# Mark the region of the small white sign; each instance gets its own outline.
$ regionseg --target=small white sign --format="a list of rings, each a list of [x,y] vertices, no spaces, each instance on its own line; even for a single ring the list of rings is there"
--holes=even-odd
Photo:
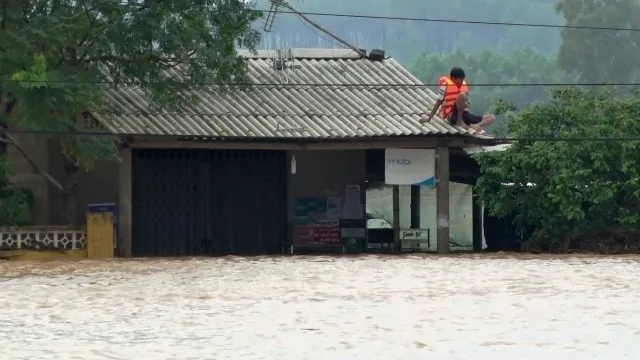
[[[425,241],[429,240],[429,234],[428,229],[406,229],[402,230],[401,228],[400,233],[400,240],[416,240]]]
[[[426,251],[430,250],[430,245],[429,233],[428,229],[401,229],[400,232],[401,248],[404,250],[422,251]]]
[[[342,209],[343,212],[342,217],[344,219],[363,219],[364,207],[361,201],[361,192],[360,185],[353,184],[351,185],[347,185],[345,189],[345,194],[344,203]]]
[[[331,197],[327,197],[326,206],[326,214],[328,219],[340,219],[342,216],[342,202],[340,197],[337,197],[333,196]]]

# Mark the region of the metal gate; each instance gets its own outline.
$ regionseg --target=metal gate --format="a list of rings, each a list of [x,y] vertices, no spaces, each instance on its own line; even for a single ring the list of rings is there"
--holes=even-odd
[[[184,256],[238,254],[242,255],[276,253],[280,252],[286,239],[287,219],[286,198],[286,153],[278,151],[242,150],[183,150],[133,149],[132,157],[132,256]]]

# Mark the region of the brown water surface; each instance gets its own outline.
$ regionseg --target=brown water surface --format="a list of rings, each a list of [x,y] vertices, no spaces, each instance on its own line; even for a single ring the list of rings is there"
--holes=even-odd
[[[426,256],[278,257],[159,260],[135,260],[28,263],[0,261],[0,359],[356,359],[572,359],[640,359],[640,257],[501,255]]]

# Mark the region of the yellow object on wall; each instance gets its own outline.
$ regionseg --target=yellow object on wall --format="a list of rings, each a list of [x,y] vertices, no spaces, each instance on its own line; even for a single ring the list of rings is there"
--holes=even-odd
[[[104,212],[100,213],[87,213],[87,258],[93,260],[100,260],[109,259],[114,257],[114,237],[113,216],[111,213]]]

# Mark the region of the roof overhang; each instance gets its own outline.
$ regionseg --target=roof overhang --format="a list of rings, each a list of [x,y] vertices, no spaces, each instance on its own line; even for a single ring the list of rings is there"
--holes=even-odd
[[[128,135],[127,140],[128,146],[135,148],[214,149],[237,149],[292,150],[300,151],[309,150],[367,150],[393,148],[434,148],[441,146],[465,149],[483,144],[490,145],[494,140],[468,136],[398,136],[332,139],[296,138],[208,138],[176,135],[166,136]]]

